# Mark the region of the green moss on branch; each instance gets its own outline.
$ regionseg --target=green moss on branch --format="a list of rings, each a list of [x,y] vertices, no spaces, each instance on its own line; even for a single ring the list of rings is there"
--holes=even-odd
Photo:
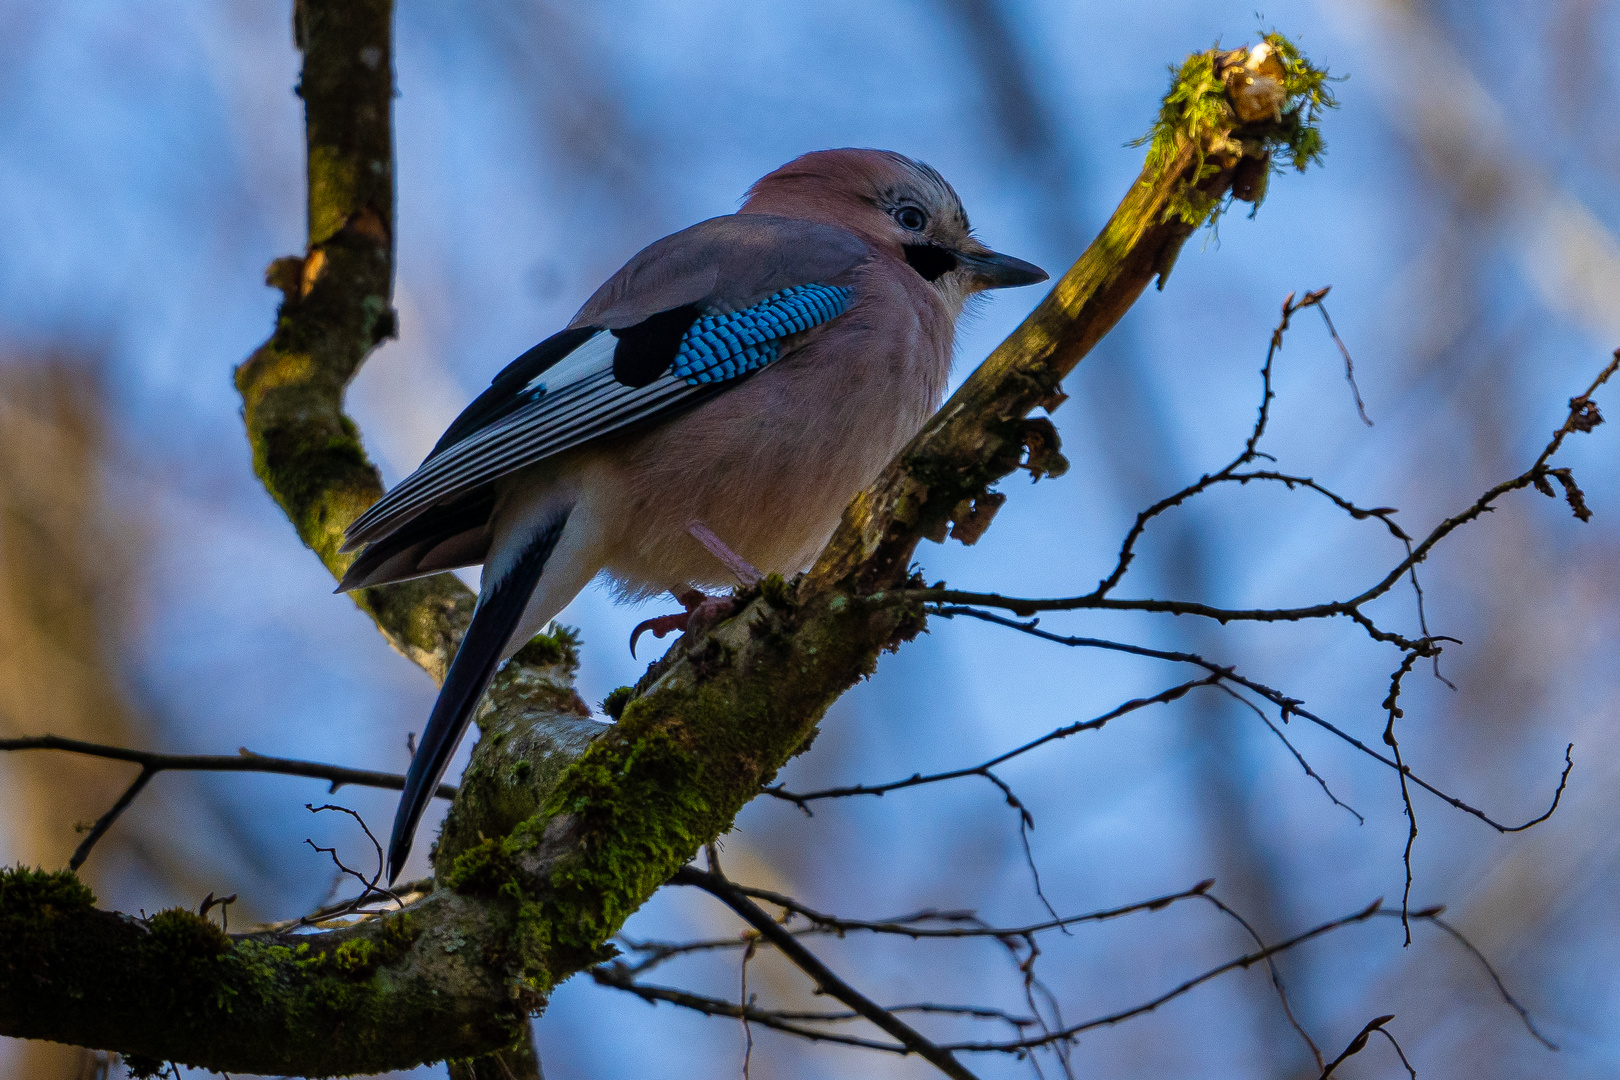
[[[1238,189],[1235,196],[1256,203],[1264,196],[1266,166],[1285,159],[1299,172],[1320,161],[1326,145],[1319,130],[1322,112],[1337,106],[1327,71],[1313,66],[1287,37],[1273,31],[1254,46],[1225,51],[1218,49],[1192,55],[1179,68],[1171,67],[1172,81],[1152,129],[1132,145],[1149,144],[1145,170],[1150,172],[1168,164],[1187,144],[1196,148],[1195,163],[1186,183],[1173,193],[1164,213],[1194,227],[1215,221],[1227,193],[1200,189],[1199,182],[1217,174],[1233,155],[1260,163],[1252,193]]]
[[[507,940],[513,927],[497,913],[448,894],[346,930],[304,937],[289,935],[233,936],[183,908],[141,919],[95,910],[93,895],[71,875],[18,869],[0,872],[0,1033],[107,1048],[219,1070],[322,1076],[393,1069],[512,1043],[524,1024],[525,1012],[513,1005],[509,989],[483,966],[484,952]]]
[[[822,604],[779,606],[758,597],[744,611],[696,642],[682,642],[656,677],[561,776],[540,810],[505,834],[454,850],[441,844],[438,868],[447,885],[473,894],[506,899],[523,929],[527,972],[541,992],[557,979],[603,959],[603,946],[629,916],[705,843],[728,829],[734,816],[810,738],[826,708],[858,679],[871,674],[882,651],[894,648],[921,629],[920,614],[893,606],[871,608],[836,597]]]
[[[392,132],[391,4],[386,0],[354,0],[344,3],[306,1],[298,4],[298,40],[305,53],[300,92],[305,101],[309,183],[309,242],[303,257],[276,260],[266,277],[284,293],[273,336],[235,371],[256,473],[308,545],[335,576],[341,576],[353,558],[338,552],[344,528],[383,493],[381,478],[367,457],[357,428],[343,412],[343,392],[370,352],[396,330],[392,305],[394,206]],[[452,575],[358,591],[353,598],[399,651],[441,680],[471,615],[475,597]]]

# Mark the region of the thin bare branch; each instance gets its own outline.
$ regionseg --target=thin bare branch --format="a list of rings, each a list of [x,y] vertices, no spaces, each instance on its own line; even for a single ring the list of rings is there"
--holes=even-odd
[[[1296,1017],[1274,957],[1268,956],[1266,960],[1269,976],[1287,1020],[1290,1025],[1306,1044],[1319,1069],[1324,1067],[1324,1059],[1319,1047]],[[1265,942],[1251,923],[1234,909],[1213,895],[1205,892],[1203,899],[1238,923],[1261,950],[1265,949]]]
[[[237,756],[166,754],[90,742],[53,735],[0,739],[0,751],[53,750],[141,765],[141,770],[113,806],[92,825],[70,860],[69,867],[76,870],[86,861],[92,849],[157,774],[168,771],[214,772],[247,772],[308,777],[328,781],[330,794],[347,784],[402,791],[405,777],[400,775],[296,759],[266,756],[241,748]],[[434,794],[440,799],[453,799],[458,791],[454,785],[441,783]]]
[[[1029,1050],[1056,1040],[1070,1040],[1087,1030],[1113,1025],[1151,1012],[1203,984],[1228,972],[1248,967],[1338,929],[1365,921],[1378,914],[1382,901],[1378,900],[1358,912],[1320,924],[1281,942],[1248,953],[1206,970],[1158,996],[1134,1007],[1075,1024],[1045,1036],[998,1042],[958,1043],[946,1044],[943,1048],[953,1052],[983,1052],[996,1051],[1010,1053]]]
[[[1072,918],[1067,923],[1107,919],[1142,910],[1158,910],[1182,899],[1202,899],[1238,923],[1257,945],[1257,949],[1206,971],[1137,1006],[1078,1024],[1048,1028],[1038,1014],[1020,1018],[995,1009],[925,1003],[890,1007],[888,1013],[919,1012],[1001,1020],[1020,1030],[1037,1026],[1041,1033],[1009,1040],[943,1044],[942,1049],[954,1052],[995,1052],[1021,1054],[1065,1044],[1084,1031],[1121,1022],[1149,1012],[1224,973],[1264,961],[1288,1019],[1315,1056],[1317,1067],[1326,1075],[1359,1049],[1343,1054],[1333,1063],[1325,1063],[1314,1041],[1297,1021],[1273,958],[1332,931],[1379,917],[1433,923],[1464,947],[1484,968],[1504,1001],[1515,1011],[1532,1036],[1550,1049],[1558,1049],[1536,1027],[1527,1009],[1515,999],[1485,955],[1441,916],[1445,909],[1437,906],[1409,912],[1383,907],[1381,899],[1357,912],[1318,925],[1275,945],[1266,946],[1256,930],[1236,911],[1208,891],[1214,883],[1207,880],[1183,892]],[[1031,940],[1034,934],[1053,928],[1049,923],[1015,928],[986,926],[973,912],[924,910],[890,920],[870,922],[828,915],[773,891],[726,882],[737,895],[765,901],[812,922],[812,927],[790,931],[772,919],[771,924],[781,935],[838,934],[862,930],[916,937],[993,938],[1006,942]],[[712,1015],[742,1018],[745,1007],[679,990],[637,983],[634,976],[645,967],[618,960],[591,971],[599,984],[629,991],[650,1001],[668,1001]],[[904,1046],[841,1037],[801,1026],[806,1023],[839,1023],[868,1017],[857,1011],[798,1012],[760,1009],[748,1002],[746,1019],[790,1034],[899,1053],[908,1052]],[[737,938],[679,944],[622,942],[633,951],[649,951],[663,958],[716,948],[732,948],[776,943],[777,935],[767,938],[757,929]],[[963,927],[929,928],[911,925],[932,920],[971,923]],[[1402,1052],[1394,1045],[1407,1069],[1411,1069]],[[695,879],[675,883],[698,884]]]
[[[1485,955],[1464,935],[1452,925],[1440,917],[1443,909],[1436,908],[1420,913],[1420,917],[1441,929],[1465,949],[1485,970],[1505,1003],[1515,1011],[1531,1035],[1549,1050],[1557,1051],[1559,1047],[1539,1030],[1527,1008],[1518,1001],[1508,990],[1498,972]]]
[[[397,909],[404,909],[404,900],[390,888],[378,886],[386,869],[382,846],[359,813],[350,808],[328,803],[318,807],[305,803],[305,808],[313,813],[332,811],[343,813],[354,819],[374,847],[377,866],[375,873],[369,878],[345,864],[337,855],[335,847],[321,847],[306,837],[305,843],[318,852],[327,853],[341,874],[358,880],[362,887],[360,894],[326,917],[331,918],[354,912],[374,897],[386,897],[394,901]],[[310,916],[300,921],[303,925],[311,925]]]
[[[897,589],[890,595],[899,601],[919,601],[928,604],[965,604],[1009,610],[1019,616],[1047,610],[1137,610],[1172,615],[1195,615],[1220,622],[1298,622],[1309,619],[1331,619],[1339,614],[1354,620],[1370,637],[1430,657],[1440,636],[1407,637],[1379,627],[1360,610],[1405,579],[1451,533],[1491,511],[1503,496],[1530,486],[1551,495],[1550,477],[1565,485],[1577,518],[1587,505],[1567,470],[1553,470],[1546,465],[1572,431],[1590,431],[1601,418],[1590,397],[1620,369],[1619,351],[1581,396],[1570,398],[1570,414],[1528,470],[1493,486],[1470,505],[1430,530],[1386,576],[1349,599],[1297,607],[1219,607],[1192,601],[1161,601],[1157,599],[1117,599],[1108,595],[1129,566],[1137,537],[1150,519],[1216,484],[1237,479],[1234,471],[1254,453],[1252,446],[1219,473],[1211,474],[1143,511],[1129,533],[1114,572],[1084,596],[1026,597],[947,589]],[[1386,510],[1360,510],[1355,511],[1393,525]],[[1252,474],[1251,479],[1268,478],[1264,471]],[[1254,431],[1264,430],[1265,413]],[[1293,478],[1303,487],[1305,478]],[[1318,486],[1313,490],[1331,494]]]
[[[1161,650],[1106,639],[1059,635],[1040,629],[1036,622],[1025,623],[968,607],[930,608],[928,613],[945,617],[964,616],[999,625],[1064,646],[1097,648],[1129,654],[1197,665],[1231,683],[1248,689],[1276,705],[1283,717],[1299,716],[1322,728],[1388,767],[1401,771],[1411,781],[1455,808],[1476,817],[1501,833],[1522,832],[1549,819],[1560,805],[1572,766],[1572,743],[1566,747],[1565,767],[1548,810],[1518,825],[1506,825],[1472,805],[1447,793],[1305,707],[1300,699],[1291,698],[1263,684],[1237,673],[1235,668],[1221,666],[1192,653]]]
[[[1334,325],[1323,301],[1331,286],[1322,288],[1315,296],[1315,305],[1332,339],[1339,349],[1344,363],[1346,379],[1352,391],[1355,404],[1360,418],[1367,427],[1375,426],[1368,415],[1355,378],[1354,367],[1350,352],[1338,333]]]
[[[1180,901],[1202,896],[1214,885],[1214,879],[1206,879],[1186,890],[1124,905],[1017,927],[998,927],[984,922],[973,911],[941,911],[929,909],[891,919],[874,921],[851,919],[820,912],[793,898],[770,890],[729,882],[731,888],[751,899],[762,900],[805,919],[818,928],[841,934],[860,931],[903,936],[914,939],[936,938],[941,939],[1024,937],[1083,923],[1107,921],[1134,913],[1160,911]],[[915,924],[938,921],[970,924],[962,926],[930,927]],[[697,883],[677,880],[678,885]]]
[[[1383,704],[1387,714],[1387,722],[1382,738],[1392,751],[1397,767],[1404,810],[1410,824],[1403,853],[1404,881],[1401,909],[1402,922],[1405,935],[1405,945],[1411,945],[1411,929],[1408,915],[1411,889],[1413,883],[1412,852],[1418,833],[1418,827],[1407,781],[1408,771],[1401,757],[1400,747],[1394,730],[1395,720],[1405,715],[1398,703],[1403,679],[1412,669],[1419,658],[1417,653],[1408,653],[1391,678],[1390,691]]]
[[[880,796],[891,791],[970,776],[989,776],[990,769],[1047,744],[1082,732],[1099,730],[1113,720],[1152,705],[1173,702],[1197,687],[1216,685],[1220,678],[1213,675],[1209,678],[1190,681],[1167,689],[1150,697],[1133,699],[1100,716],[1060,728],[976,766],[929,775],[917,774],[902,780],[873,785],[862,785],[825,789],[804,793],[794,793],[779,785],[763,788],[761,793],[794,803],[808,813],[808,803],[824,799],[865,795]],[[934,614],[949,615],[941,611]]]
[[[867,998],[841,979],[725,877],[686,866],[671,879],[673,883],[694,885],[707,891],[731,908],[815,982],[819,989],[840,1001],[895,1038],[910,1052],[916,1053],[953,1080],[976,1080],[973,1073],[957,1062],[951,1053],[935,1045],[889,1012]]]
[[[1309,777],[1315,780],[1324,793],[1334,805],[1341,807],[1357,819],[1358,824],[1365,824],[1364,816],[1336,796],[1323,778],[1316,772],[1303,755],[1262,709],[1225,682],[1217,683],[1219,688],[1252,711],[1261,721],[1282,743]]]
[[[904,1055],[911,1052],[904,1044],[888,1043],[803,1026],[802,1022],[792,1022],[781,1014],[751,1006],[741,1006],[728,1000],[701,995],[678,989],[636,982],[628,969],[614,962],[589,969],[593,980],[599,985],[631,993],[651,1003],[667,1002],[708,1015],[739,1019],[813,1041],[834,1043],[863,1049],[883,1051]],[[833,1019],[829,1016],[801,1017],[802,1021]]]
[[[1383,1029],[1384,1025],[1394,1019],[1394,1014],[1377,1017],[1367,1023],[1339,1055],[1322,1070],[1318,1080],[1327,1080],[1343,1062],[1361,1052],[1365,1047],[1372,1033]],[[1403,1064],[1406,1058],[1401,1054]]]

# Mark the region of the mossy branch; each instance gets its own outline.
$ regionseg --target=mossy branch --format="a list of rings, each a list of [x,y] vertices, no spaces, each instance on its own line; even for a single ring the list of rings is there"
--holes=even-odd
[[[143,920],[95,909],[91,893],[70,874],[11,870],[0,873],[0,1032],[115,1050],[141,1059],[176,1060],[211,1069],[314,1076],[377,1072],[443,1056],[444,1045],[507,1046],[516,1041],[513,1011],[489,1007],[506,996],[485,952],[508,939],[511,928],[492,906],[449,893],[439,893],[399,913],[320,935],[226,935],[216,924],[185,909],[170,909]]]
[[[1051,422],[1027,417],[1038,406],[1050,413],[1062,403],[1061,381],[1124,314],[1157,275],[1161,289],[1186,239],[1228,198],[1261,194],[1251,182],[1235,192],[1233,185],[1258,169],[1263,176],[1275,149],[1306,144],[1319,156],[1322,144],[1315,122],[1319,108],[1333,105],[1322,84],[1326,74],[1310,66],[1279,34],[1262,47],[1195,54],[1178,71],[1148,141],[1152,142],[1143,171],[1100,234],[1027,319],[988,357],[873,485],[856,497],[810,575],[809,587],[820,594],[844,587],[864,594],[899,584],[920,538],[945,539],[948,531],[968,544],[977,539],[1005,497],[989,490],[997,480],[1022,466],[1037,478],[1066,470]]]
[[[284,293],[273,336],[235,371],[256,473],[297,529],[301,538],[338,578],[353,559],[338,552],[344,527],[384,493],[380,475],[367,457],[357,427],[343,412],[344,391],[371,350],[395,333],[396,317],[392,304],[394,228],[393,85],[390,0],[335,3],[301,0],[295,7],[295,38],[305,54],[299,91],[305,102],[308,185],[308,245],[303,256],[276,260],[267,271],[267,282]],[[353,596],[395,648],[441,680],[472,615],[474,595],[450,574],[417,581],[358,591]]]
[[[795,584],[772,576],[739,598],[739,614],[694,640],[683,639],[641,679],[612,727],[591,723],[573,688],[574,642],[566,635],[536,638],[500,675],[479,716],[483,733],[435,853],[436,891],[403,912],[310,937],[227,936],[182,911],[143,921],[97,911],[71,876],[8,871],[0,883],[0,1033],[80,1043],[232,1071],[313,1075],[378,1071],[436,1059],[473,1057],[511,1046],[555,983],[609,956],[608,938],[810,742],[828,705],[924,625],[921,604],[870,602],[904,581],[919,537],[976,539],[1002,499],[989,486],[1016,467],[1053,475],[1065,468],[1051,423],[1026,414],[1061,403],[1060,382],[1157,275],[1162,281],[1195,224],[1185,207],[1221,205],[1245,171],[1294,141],[1284,120],[1313,93],[1292,75],[1279,108],[1255,121],[1242,118],[1251,52],[1210,52],[1215,87],[1178,81],[1172,92],[1199,106],[1155,135],[1150,161],[1101,235],[1013,336],[1002,344],[873,486],[858,496],[813,571]],[[310,247],[302,259],[278,261],[271,277],[286,295],[274,336],[237,371],[257,471],[307,543],[336,575],[347,565],[336,549],[343,527],[382,491],[342,405],[342,391],[370,349],[391,333],[392,186],[388,4],[379,0],[301,0],[297,20],[309,121]],[[362,593],[357,600],[399,650],[441,677],[470,616],[472,596],[449,576]]]

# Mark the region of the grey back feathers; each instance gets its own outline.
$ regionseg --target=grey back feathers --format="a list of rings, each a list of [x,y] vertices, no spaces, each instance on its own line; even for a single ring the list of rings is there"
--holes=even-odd
[[[571,327],[596,326],[621,330],[661,312],[697,302],[708,314],[742,310],[776,292],[797,285],[829,281],[854,267],[870,253],[865,243],[849,231],[825,224],[763,214],[738,214],[707,220],[656,242],[639,253],[597,290],[571,322]]]

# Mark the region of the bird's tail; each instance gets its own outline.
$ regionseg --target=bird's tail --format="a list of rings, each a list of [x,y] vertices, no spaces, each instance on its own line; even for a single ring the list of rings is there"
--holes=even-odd
[[[488,686],[563,530],[569,514],[562,512],[532,539],[520,558],[480,602],[448,672],[409,770],[395,819],[389,849],[389,884],[397,878],[410,852],[416,828],[466,730],[477,705]]]

